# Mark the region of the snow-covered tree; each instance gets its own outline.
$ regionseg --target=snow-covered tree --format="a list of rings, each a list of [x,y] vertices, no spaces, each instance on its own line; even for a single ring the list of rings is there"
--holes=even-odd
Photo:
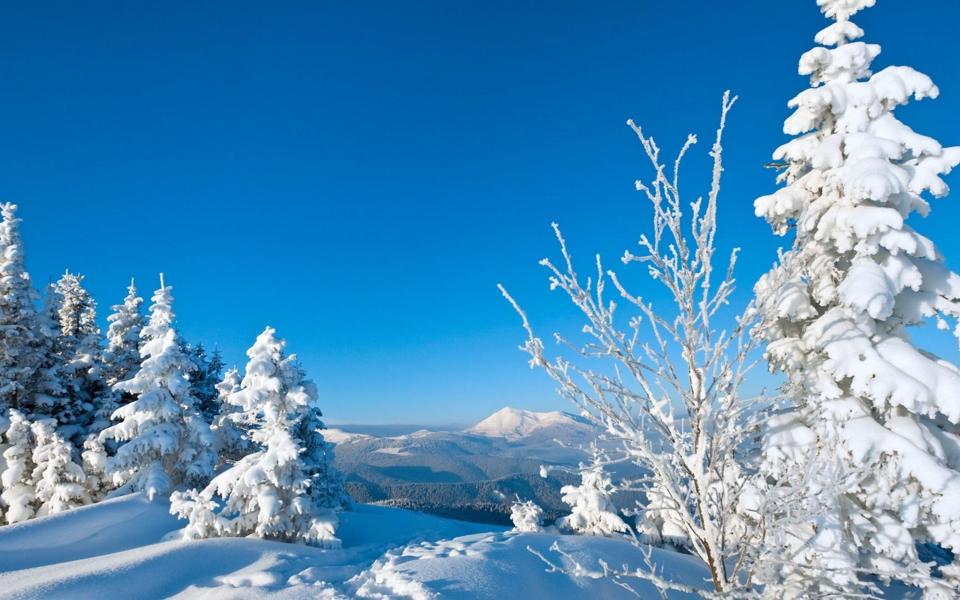
[[[35,513],[36,497],[32,475],[34,466],[32,455],[34,444],[31,432],[31,423],[18,411],[10,409],[8,416],[9,423],[5,433],[6,448],[3,453],[5,467],[0,477],[0,483],[3,491],[0,495],[4,509],[4,520],[9,524],[23,521],[32,518]]]
[[[35,466],[32,475],[33,487],[37,505],[36,516],[54,514],[90,503],[91,499],[88,492],[85,472],[81,466],[73,461],[72,447],[55,431],[53,421],[46,420],[33,423],[32,428],[35,446],[32,457]]]
[[[602,462],[602,455],[594,445],[592,463],[580,465],[579,473],[581,480],[579,486],[568,485],[561,488],[562,501],[571,507],[571,514],[559,519],[556,524],[560,530],[584,535],[608,536],[629,531],[629,528],[619,515],[611,498],[616,489],[609,474],[605,471]]]
[[[889,66],[873,74],[871,66],[881,47],[859,41],[864,31],[849,19],[876,0],[817,0],[824,14],[835,21],[815,36],[819,46],[801,55],[799,73],[810,77],[811,86],[789,101],[794,113],[785,121],[784,132],[795,137],[775,151],[784,187],[755,201],[756,214],[766,219],[778,234],[794,233],[793,249],[756,286],[770,366],[788,376],[787,391],[799,406],[778,421],[776,434],[767,441],[768,468],[775,471],[812,448],[831,453],[870,474],[836,499],[830,526],[807,526],[797,533],[793,553],[811,566],[794,573],[799,586],[812,578],[811,568],[819,568],[820,593],[852,594],[862,589],[856,569],[910,582],[950,598],[960,592],[960,564],[942,568],[943,578],[930,578],[931,565],[920,562],[915,544],[926,541],[960,552],[960,368],[916,344],[909,330],[930,321],[960,338],[960,277],[948,269],[933,242],[913,228],[911,217],[931,212],[926,196],[943,197],[949,190],[941,178],[960,162],[960,147],[943,147],[936,139],[915,132],[895,116],[894,110],[914,99],[934,98],[940,93],[930,78],[906,66]]]
[[[191,538],[218,536],[253,536],[286,541],[298,541],[320,545],[335,545],[339,543],[334,536],[339,505],[333,502],[333,496],[328,489],[328,483],[320,478],[323,473],[331,474],[330,464],[314,465],[317,460],[327,461],[330,457],[326,449],[321,455],[310,449],[322,447],[323,441],[315,415],[316,387],[306,379],[294,355],[284,356],[285,342],[276,338],[274,329],[267,327],[247,353],[249,359],[240,388],[227,398],[228,402],[240,408],[230,416],[249,429],[251,439],[259,450],[244,457],[218,476],[204,490],[173,494],[171,501],[171,512],[189,520],[186,535]]]
[[[140,334],[146,321],[142,311],[143,299],[138,296],[135,282],[131,280],[123,303],[112,306],[112,312],[108,317],[107,343],[101,359],[100,375],[107,389],[102,393],[95,409],[90,431],[96,434],[109,426],[112,415],[117,408],[132,401],[136,397],[131,393],[113,389],[116,384],[132,377],[140,365]]]
[[[145,320],[142,310],[143,299],[138,295],[135,283],[132,279],[123,302],[112,306],[112,312],[108,317],[107,344],[103,356],[103,376],[108,385],[112,386],[131,377],[140,365],[140,333],[144,325]],[[129,402],[133,397],[125,397],[124,403]]]
[[[193,366],[176,341],[174,322],[172,287],[165,286],[161,275],[161,286],[153,296],[149,322],[142,330],[141,365],[133,377],[114,386],[115,390],[135,394],[136,400],[119,408],[112,417],[119,422],[101,432],[100,439],[124,442],[107,462],[107,471],[119,494],[143,490],[151,499],[174,488],[204,484],[211,475],[216,459],[213,434],[196,409],[196,399],[192,396],[188,375]]]
[[[511,505],[511,512],[510,517],[516,531],[530,533],[539,532],[543,530],[543,511],[541,507],[531,500],[525,501],[521,501],[518,497]]]
[[[51,284],[47,287],[43,302],[43,306],[38,315],[38,324],[40,336],[39,353],[39,362],[36,380],[34,386],[34,398],[30,412],[32,418],[52,418],[72,412],[72,403],[69,393],[64,370],[64,362],[58,351],[58,344],[60,336],[59,307],[55,286]]]
[[[97,502],[106,496],[113,488],[110,478],[106,475],[106,469],[108,453],[104,443],[100,441],[99,436],[90,436],[84,442],[82,454],[82,466],[85,476],[85,487],[92,501]]]
[[[661,492],[656,486],[650,486],[645,492],[646,497],[644,506],[637,516],[637,530],[639,539],[645,543],[660,547],[686,548],[689,540],[683,523],[677,518],[676,511],[671,510],[673,503],[668,494]]]
[[[42,344],[34,302],[36,295],[24,265],[24,250],[19,231],[20,220],[16,215],[17,205],[6,203],[0,205],[0,303],[0,410],[11,408],[30,410],[34,399],[34,385],[40,361],[39,349]]]
[[[233,462],[255,451],[255,447],[247,434],[247,428],[237,421],[237,413],[242,412],[242,408],[227,401],[229,397],[240,390],[242,379],[237,369],[232,368],[227,370],[221,382],[217,384],[217,388],[220,405],[211,427],[217,439],[221,462],[227,463]]]
[[[559,228],[554,225],[564,263],[559,267],[545,258],[541,263],[550,271],[550,288],[564,292],[585,317],[582,342],[555,334],[561,354],[550,359],[523,310],[501,285],[501,291],[519,314],[529,338],[521,348],[531,356],[530,366],[542,368],[559,384],[559,393],[578,407],[581,415],[603,429],[613,448],[606,464],[631,463],[640,476],[595,483],[609,493],[659,494],[662,515],[681,528],[690,552],[704,562],[711,575],[715,593],[744,595],[762,572],[760,566],[773,553],[768,541],[781,519],[793,510],[791,495],[764,486],[751,447],[774,399],[744,393],[744,379],[757,358],[758,348],[749,334],[757,319],[752,305],[736,316],[721,311],[733,295],[736,249],[731,253],[725,272],[715,273],[717,216],[722,168],[722,134],[733,99],[724,95],[720,124],[710,155],[713,160],[710,187],[705,197],[688,203],[681,194],[679,167],[697,137],[689,135],[670,171],[662,162],[658,145],[630,120],[652,168],[653,181],[635,183],[649,202],[653,215],[652,233],[640,236],[641,255],[625,252],[624,264],[641,264],[653,284],[668,297],[657,306],[628,290],[615,272],[605,271],[598,256],[594,264],[594,277],[580,278]],[[611,577],[628,587],[630,578],[643,578],[666,590],[698,594],[694,588],[665,581],[650,564],[648,569],[604,569],[600,576]],[[638,556],[648,558],[647,545],[631,531],[623,535],[637,546]],[[641,513],[648,508],[639,502],[630,512]],[[611,283],[618,301],[606,294]],[[574,561],[577,573],[590,570]],[[771,590],[779,582],[763,581]]]
[[[65,385],[68,402],[54,414],[62,433],[74,441],[76,446],[80,446],[96,416],[98,407],[105,404],[107,412],[114,407],[114,398],[104,381],[101,371],[101,333],[96,321],[96,302],[82,284],[84,277],[67,271],[54,285],[52,290],[59,322],[59,335],[53,344]],[[105,425],[107,420],[101,409],[101,425]]]
[[[223,372],[224,365],[220,351],[216,349],[209,355],[201,342],[188,349],[195,367],[190,376],[191,384],[194,396],[198,399],[198,408],[208,423],[213,423],[221,406],[218,388]]]
[[[305,392],[311,399],[303,408],[300,419],[294,429],[294,436],[301,441],[303,449],[302,459],[305,474],[310,480],[309,495],[314,506],[339,510],[350,503],[341,474],[333,467],[334,445],[325,439],[322,432],[326,425],[321,421],[322,413],[316,401],[317,391],[314,383],[306,379],[306,375],[295,355],[291,355],[282,365],[286,380],[301,382]]]

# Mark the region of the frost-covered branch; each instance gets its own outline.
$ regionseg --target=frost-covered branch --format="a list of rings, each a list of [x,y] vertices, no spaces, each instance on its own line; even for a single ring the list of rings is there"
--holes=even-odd
[[[635,294],[615,271],[604,269],[599,256],[595,261],[596,276],[583,279],[575,270],[573,258],[559,226],[553,224],[562,260],[559,265],[544,258],[551,289],[562,291],[581,312],[585,322],[579,342],[556,333],[553,338],[565,352],[550,358],[524,310],[502,285],[499,289],[518,314],[528,337],[521,347],[530,357],[530,365],[544,369],[559,385],[559,393],[577,406],[581,414],[602,428],[624,459],[634,464],[641,475],[614,481],[616,491],[642,492],[647,500],[632,511],[639,516],[638,530],[625,533],[642,552],[649,542],[681,544],[706,564],[714,591],[698,594],[752,595],[760,559],[773,540],[771,524],[783,517],[788,496],[766,486],[757,473],[755,445],[760,429],[778,400],[763,393],[752,395],[745,393],[745,377],[761,358],[751,332],[759,317],[752,303],[732,318],[720,311],[730,303],[735,287],[734,271],[738,250],[731,251],[724,265],[716,263],[716,238],[723,151],[722,141],[727,117],[737,98],[725,93],[722,102],[720,123],[709,155],[712,159],[711,185],[706,195],[687,202],[680,190],[681,159],[696,145],[697,137],[689,136],[668,171],[657,143],[630,120],[654,176],[635,184],[652,209],[652,233],[640,236],[638,253],[625,252],[622,263],[643,265],[650,283],[665,290],[670,302],[656,306],[643,294]],[[649,563],[646,569],[602,567],[601,574],[619,581],[640,577],[667,591],[697,591],[665,581]],[[726,331],[715,327],[719,319],[731,325]],[[584,566],[574,563],[574,572],[587,572]]]

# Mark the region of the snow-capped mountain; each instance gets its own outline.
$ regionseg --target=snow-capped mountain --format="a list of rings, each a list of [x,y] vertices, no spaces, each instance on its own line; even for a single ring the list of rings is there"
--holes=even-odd
[[[537,412],[509,407],[505,407],[489,416],[470,428],[466,429],[464,433],[496,438],[504,438],[510,441],[516,441],[534,436],[541,437],[546,433],[576,432],[593,433],[595,429],[589,424],[579,417],[568,413],[558,411],[550,412]]]
[[[336,445],[334,464],[346,475],[348,488],[353,496],[361,501],[386,502],[459,518],[478,518],[479,511],[496,513],[507,523],[505,511],[510,507],[502,500],[517,495],[537,500],[548,511],[563,511],[559,490],[562,485],[573,482],[572,476],[556,475],[546,480],[539,476],[540,464],[575,466],[586,457],[580,449],[596,438],[597,430],[576,416],[560,412],[537,412],[505,407],[467,429],[451,428],[445,431],[420,429],[399,435],[380,435],[377,429],[354,425],[343,425],[325,432],[326,439]]]

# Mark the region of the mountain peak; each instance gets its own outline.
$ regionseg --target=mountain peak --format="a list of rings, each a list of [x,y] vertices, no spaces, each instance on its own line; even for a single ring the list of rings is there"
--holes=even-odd
[[[489,437],[499,437],[511,440],[516,440],[527,437],[540,431],[557,427],[574,427],[578,428],[589,427],[581,419],[568,413],[558,411],[546,412],[538,412],[510,407],[504,407],[465,431],[467,433]]]

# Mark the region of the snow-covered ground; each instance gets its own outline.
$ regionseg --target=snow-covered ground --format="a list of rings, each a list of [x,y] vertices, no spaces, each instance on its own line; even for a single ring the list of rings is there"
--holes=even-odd
[[[490,599],[517,598],[636,598],[610,581],[548,573],[543,562],[527,549],[532,548],[549,556],[554,542],[585,565],[601,559],[615,565],[641,566],[636,550],[622,540],[544,534],[520,534],[491,526],[449,520],[404,510],[362,504],[343,514],[338,532],[344,547],[334,551],[253,539],[180,540],[178,532],[184,523],[169,515],[167,502],[150,502],[140,495],[131,495],[52,516],[0,528],[0,598],[265,598],[467,598]],[[701,583],[706,574],[695,558],[656,550],[655,561],[667,574],[689,584]],[[642,597],[655,597],[653,590],[640,586]]]

